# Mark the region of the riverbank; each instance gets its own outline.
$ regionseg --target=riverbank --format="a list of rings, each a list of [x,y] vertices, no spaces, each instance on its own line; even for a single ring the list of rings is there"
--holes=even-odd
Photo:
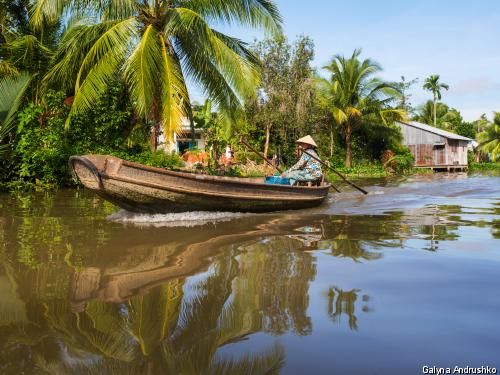
[[[368,164],[366,165],[361,165],[350,168],[336,168],[337,171],[349,178],[354,179],[396,177],[431,174],[440,172],[435,172],[430,169],[413,168],[403,173],[394,173],[386,169],[381,164]],[[496,175],[500,173],[500,162],[487,162],[485,163],[470,163],[469,166],[468,173],[483,173]],[[341,180],[341,178],[333,172],[327,170],[326,175],[327,180],[332,182]]]
[[[474,162],[469,164],[469,171],[473,172],[484,171],[496,171],[500,173],[500,162],[488,162],[480,163]]]

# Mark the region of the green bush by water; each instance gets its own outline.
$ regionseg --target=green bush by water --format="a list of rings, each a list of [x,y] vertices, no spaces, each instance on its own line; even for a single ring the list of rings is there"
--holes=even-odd
[[[135,123],[126,94],[119,85],[109,90],[87,115],[73,118],[69,130],[64,127],[69,108],[64,102],[65,95],[49,90],[44,107],[28,104],[19,112],[17,133],[8,156],[0,167],[0,185],[5,190],[35,188],[45,189],[74,184],[69,169],[68,160],[71,155],[98,154],[107,154],[148,165],[166,168],[180,167],[183,160],[177,155],[168,155],[162,152],[150,152],[148,142],[148,126]]]

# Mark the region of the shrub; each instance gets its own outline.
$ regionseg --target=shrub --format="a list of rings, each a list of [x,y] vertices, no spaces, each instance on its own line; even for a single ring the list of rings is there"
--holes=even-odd
[[[155,167],[171,169],[183,167],[184,163],[181,157],[175,153],[167,154],[163,151],[149,152],[151,151],[146,151],[138,154],[133,154],[125,152],[113,152],[114,155],[128,160],[147,165]]]
[[[92,153],[113,155],[143,164],[165,168],[175,168],[183,165],[181,158],[177,155],[168,155],[160,151],[152,153],[149,149],[148,138],[148,124],[138,123],[133,116],[126,94],[119,85],[115,85],[105,94],[85,116],[75,116],[72,120],[70,128],[65,130],[64,125],[70,108],[64,103],[66,99],[63,93],[51,91],[46,93],[44,107],[28,103],[18,114],[18,129],[13,144],[12,153],[9,159],[2,160],[0,172],[0,183],[11,188],[18,188],[23,185],[36,186],[45,188],[73,184],[69,171],[68,160],[71,155],[79,155]]]
[[[398,150],[398,154],[390,150],[387,150],[382,154],[381,159],[384,168],[388,170],[391,173],[395,173],[400,174],[407,173],[412,170],[414,163],[414,158],[409,149],[403,147]]]

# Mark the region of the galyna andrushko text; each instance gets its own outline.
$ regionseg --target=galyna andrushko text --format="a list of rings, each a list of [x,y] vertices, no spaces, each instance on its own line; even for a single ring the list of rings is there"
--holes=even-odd
[[[422,374],[442,375],[447,374],[497,374],[497,368],[488,366],[472,367],[468,366],[464,367],[454,366],[456,367],[448,367],[426,366],[422,366]]]

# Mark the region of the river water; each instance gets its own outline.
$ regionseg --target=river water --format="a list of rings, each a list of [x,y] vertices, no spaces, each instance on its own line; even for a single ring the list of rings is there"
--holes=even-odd
[[[309,210],[268,214],[192,213],[165,215],[135,215],[121,211],[83,189],[25,195],[0,195],[0,373],[11,374],[274,374],[420,374],[424,366],[493,366],[500,370],[500,181],[499,177],[436,174],[399,180],[373,180],[367,185],[368,197],[353,191],[331,196],[323,206]]]

